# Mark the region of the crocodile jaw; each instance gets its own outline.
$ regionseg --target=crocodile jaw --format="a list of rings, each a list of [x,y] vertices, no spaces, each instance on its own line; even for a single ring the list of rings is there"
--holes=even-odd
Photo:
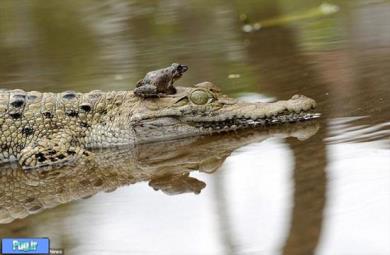
[[[252,103],[238,102],[228,105],[224,105],[216,109],[210,108],[208,111],[201,107],[197,108],[192,106],[189,110],[186,108],[172,110],[162,111],[160,116],[149,117],[144,119],[142,118],[135,122],[133,126],[137,143],[143,143],[159,141],[170,139],[176,139],[190,136],[203,135],[224,132],[234,131],[239,129],[261,127],[279,124],[290,123],[315,119],[320,117],[320,113],[314,113],[313,110],[316,106],[315,101],[304,96],[294,96],[289,100],[270,103]]]

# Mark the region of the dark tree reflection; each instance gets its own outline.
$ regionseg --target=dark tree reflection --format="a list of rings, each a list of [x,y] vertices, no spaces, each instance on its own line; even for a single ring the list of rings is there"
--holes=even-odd
[[[250,65],[256,67],[259,74],[259,92],[264,92],[279,98],[285,98],[295,94],[304,94],[310,96],[314,96],[320,105],[320,110],[323,114],[320,131],[312,138],[302,142],[292,139],[287,141],[293,152],[295,160],[294,177],[295,188],[290,230],[283,250],[283,254],[313,254],[318,244],[322,228],[323,212],[326,202],[327,177],[325,168],[327,164],[326,147],[324,141],[327,131],[326,126],[328,109],[324,96],[327,90],[327,86],[321,82],[316,71],[312,69],[311,59],[300,51],[300,42],[297,38],[297,31],[285,26],[263,29],[256,33],[243,35],[249,40],[248,55]],[[268,5],[267,15],[276,16],[281,15],[278,4],[275,0],[272,7]]]

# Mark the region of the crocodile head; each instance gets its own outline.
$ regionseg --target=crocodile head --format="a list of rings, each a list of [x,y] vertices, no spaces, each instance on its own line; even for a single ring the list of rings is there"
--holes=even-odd
[[[238,129],[249,128],[302,121],[318,118],[320,114],[312,112],[316,105],[314,100],[301,95],[295,95],[291,99],[268,103],[260,102],[254,103],[242,102],[222,94],[217,86],[209,82],[204,82],[191,87],[177,87],[177,93],[173,95],[168,95],[158,98],[152,98],[140,99],[132,108],[130,122],[134,131],[138,143],[152,142],[162,140],[180,138],[190,136],[216,133],[236,130]]]

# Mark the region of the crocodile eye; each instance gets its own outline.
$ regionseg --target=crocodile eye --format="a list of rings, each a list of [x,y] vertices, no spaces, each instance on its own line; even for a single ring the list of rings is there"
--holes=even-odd
[[[206,92],[202,90],[195,90],[195,91],[191,93],[190,98],[191,101],[195,104],[199,105],[203,105],[209,102],[210,101],[210,97],[209,93]]]

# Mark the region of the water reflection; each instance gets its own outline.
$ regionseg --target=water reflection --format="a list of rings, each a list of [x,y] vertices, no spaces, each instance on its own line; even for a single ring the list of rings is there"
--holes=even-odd
[[[56,169],[41,169],[34,171],[24,171],[16,165],[4,164],[0,170],[2,186],[0,192],[2,196],[0,223],[8,223],[12,221],[71,201],[89,197],[101,191],[110,192],[121,186],[147,181],[154,190],[159,190],[171,195],[190,192],[198,195],[207,184],[188,175],[195,170],[205,173],[212,173],[217,170],[234,150],[246,144],[263,140],[274,136],[308,138],[317,132],[318,124],[314,122],[272,128],[266,131],[250,130],[229,134],[206,137],[196,137],[171,141],[139,145],[134,148],[121,148],[110,150],[95,151],[97,157],[93,161],[77,162],[77,164]]]
[[[324,215],[323,229],[321,235],[321,241],[317,249],[317,254],[347,254],[351,252],[358,254],[385,254],[390,252],[390,246],[388,239],[390,236],[390,205],[389,201],[390,195],[390,152],[386,143],[375,141],[376,142],[356,143],[340,143],[327,146],[327,153],[331,161],[327,170],[329,178],[327,193],[327,205],[323,213]]]
[[[276,137],[280,139],[286,137],[297,137],[301,139],[307,139],[315,134],[319,127],[317,122],[310,122],[294,125],[288,125],[269,129],[265,131],[257,130],[248,130],[232,134],[227,134],[208,137],[182,139],[175,141],[141,145],[134,148],[113,150],[97,152],[96,162],[90,162],[80,163],[74,166],[63,168],[57,170],[26,172],[18,168],[13,169],[7,164],[2,166],[0,179],[2,183],[0,193],[2,194],[0,220],[3,224],[38,213],[50,208],[82,198],[90,197],[98,192],[104,191],[108,192],[122,186],[144,181],[148,181],[150,186],[167,194],[200,193],[206,183],[188,175],[192,171],[197,170],[201,173],[212,173],[218,169],[233,151],[245,145],[260,142],[271,137]],[[97,217],[103,217],[110,222],[112,218],[112,210],[124,202],[112,203],[114,197],[102,202],[105,206],[93,205],[83,202],[82,206],[91,212],[95,210],[99,211],[108,206],[110,211],[98,213]],[[24,235],[30,235],[40,230],[41,220],[31,220],[27,218],[24,222],[28,227],[28,229],[21,228]],[[20,228],[21,222],[17,221],[1,231],[1,235],[15,235]],[[58,224],[54,215],[58,215],[58,211],[49,211],[46,217],[37,215],[38,219],[49,220],[48,224]],[[89,217],[83,213],[79,215],[77,209],[71,212],[77,223],[82,217]],[[89,220],[79,226],[88,231],[89,222],[93,221],[95,213],[91,213]],[[237,183],[240,187],[247,184],[238,182],[226,183],[233,188],[230,198],[234,196],[234,187]],[[118,226],[111,228],[102,230],[100,234],[105,236],[108,231],[116,231]],[[130,207],[138,207],[137,203],[129,199]],[[258,185],[257,180],[261,180],[261,175],[252,181],[252,185]],[[56,236],[61,235],[53,229],[48,232]],[[157,206],[161,206],[162,201],[154,201]],[[281,175],[287,181],[289,177]],[[206,195],[206,199],[210,199],[210,195]],[[111,224],[118,225],[116,221]],[[128,208],[125,203],[123,208]],[[235,208],[227,208],[228,211]],[[241,166],[246,168],[245,163]],[[273,192],[271,188],[267,191]],[[269,146],[265,145],[264,150]],[[264,167],[268,164],[264,162]],[[120,193],[117,197],[122,197]],[[238,197],[242,196],[238,193]]]
[[[0,227],[0,236],[50,235],[56,247],[65,247],[72,255],[86,250],[86,254],[139,253],[160,253],[165,250],[173,254],[179,254],[190,250],[190,254],[240,254],[244,253],[289,254],[307,253],[326,254],[351,251],[351,230],[356,229],[353,238],[366,240],[366,236],[374,236],[370,247],[363,242],[359,250],[380,252],[388,249],[386,240],[389,235],[388,221],[390,189],[388,166],[389,151],[375,142],[365,143],[337,143],[327,146],[327,156],[332,163],[325,168],[330,177],[328,181],[323,168],[317,168],[321,153],[317,152],[321,132],[316,125],[283,129],[274,129],[270,132],[249,131],[203,139],[187,139],[175,142],[141,146],[134,150],[119,150],[111,154],[98,154],[98,168],[89,169],[84,167],[64,169],[60,172],[27,176],[16,169],[12,170],[3,165],[2,176],[2,208],[22,217],[27,216],[19,212],[24,211],[36,214]],[[88,199],[62,206],[55,206],[105,191],[109,192],[118,187],[139,181],[148,181],[149,185],[161,191],[152,193],[149,186],[138,183],[112,193],[96,195]],[[41,213],[27,210],[38,201],[46,207],[57,207]],[[31,195],[41,190],[35,199],[27,201],[23,191],[25,187]],[[125,237],[129,246],[118,246],[118,241]],[[370,162],[379,161],[379,167],[372,168]],[[291,136],[304,137],[308,139],[299,141]],[[168,235],[160,239],[161,229]],[[8,221],[6,215],[3,209],[2,220]],[[183,195],[167,196],[164,192]],[[197,167],[201,169],[200,173],[192,172]],[[40,180],[38,185],[34,181],[38,175]],[[200,196],[190,195],[200,191]],[[154,247],[148,247],[151,239]],[[181,234],[184,228],[187,235]]]
[[[260,143],[252,144],[240,149],[228,159],[221,172],[217,172],[222,176],[215,178],[215,201],[218,210],[222,241],[226,244],[226,249],[223,254],[231,254],[254,253],[278,254],[288,235],[291,218],[291,210],[293,203],[294,180],[292,179],[294,168],[294,158],[290,149],[283,139],[274,138]]]
[[[384,141],[389,139],[390,135],[390,122],[380,123],[376,124],[372,124],[372,118],[368,116],[355,116],[357,117],[342,118],[338,118],[331,120],[329,124],[330,132],[329,137],[326,138],[326,140],[329,144],[340,143],[358,143],[380,141]]]

